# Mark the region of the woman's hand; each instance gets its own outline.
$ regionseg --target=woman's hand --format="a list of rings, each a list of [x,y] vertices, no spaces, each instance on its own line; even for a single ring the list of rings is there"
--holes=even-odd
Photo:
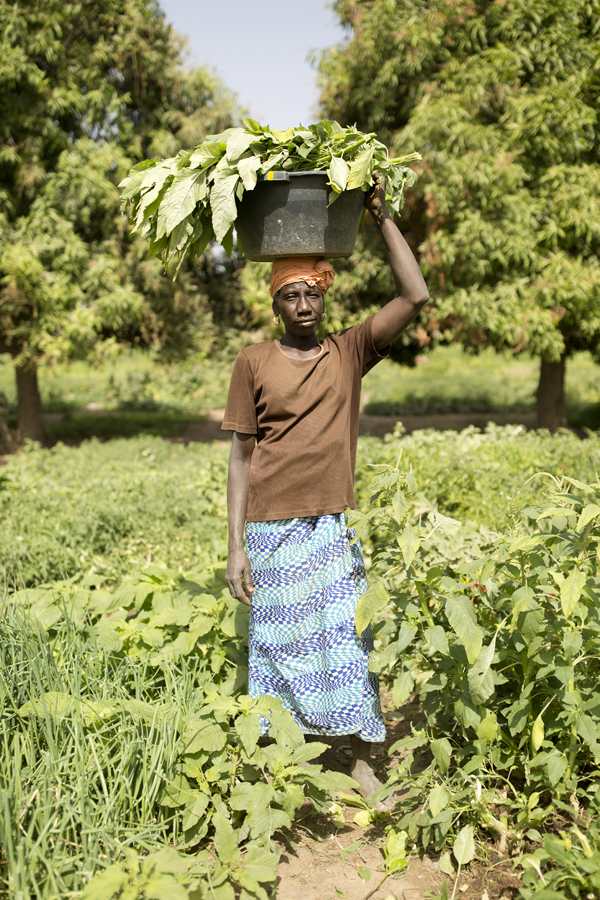
[[[373,172],[374,183],[370,190],[366,193],[364,202],[367,210],[376,224],[380,227],[386,219],[391,218],[385,202],[385,182],[378,171]]]
[[[229,552],[225,578],[231,595],[238,600],[248,606],[251,605],[251,595],[254,590],[250,562],[246,553],[243,549],[235,550]]]

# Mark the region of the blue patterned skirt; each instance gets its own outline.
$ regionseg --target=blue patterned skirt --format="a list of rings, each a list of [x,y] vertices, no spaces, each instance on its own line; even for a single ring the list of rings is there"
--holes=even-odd
[[[255,590],[252,596],[249,637],[249,694],[254,697],[267,694],[279,697],[305,734],[328,735],[355,734],[366,741],[381,742],[386,734],[380,705],[378,677],[368,671],[368,657],[373,644],[370,628],[362,635],[357,635],[354,618],[358,599],[366,589],[366,578],[360,545],[353,530],[347,529],[344,513],[264,522],[251,522],[246,524],[246,549],[251,565]],[[262,731],[267,734],[268,722],[262,722]]]

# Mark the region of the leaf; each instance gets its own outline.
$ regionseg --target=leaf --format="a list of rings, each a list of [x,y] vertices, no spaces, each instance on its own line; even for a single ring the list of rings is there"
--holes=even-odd
[[[412,674],[410,671],[404,671],[394,682],[392,698],[395,706],[400,707],[409,697],[414,687],[414,682]]]
[[[442,626],[438,625],[428,627],[425,631],[424,636],[427,643],[430,647],[445,656],[449,655],[449,648],[447,636]]]
[[[496,639],[495,634],[489,646],[483,648],[477,660],[468,673],[468,680],[469,688],[473,701],[477,706],[485,703],[493,693],[495,688],[491,667],[495,651]]]
[[[545,766],[548,777],[552,786],[555,786],[560,780],[568,767],[568,763],[566,759],[563,755],[557,753],[550,756]]]
[[[253,190],[257,182],[257,172],[260,167],[260,159],[257,155],[238,160],[237,166],[243,185],[246,190]]]
[[[51,691],[44,694],[37,698],[28,701],[18,710],[18,714],[23,717],[31,715],[35,715],[43,717],[48,715],[54,718],[61,719],[68,715],[76,709],[79,709],[79,701],[68,693]]]
[[[407,832],[403,831],[397,831],[392,828],[388,831],[386,842],[384,848],[386,874],[390,875],[407,867],[406,852],[406,846],[408,838]]]
[[[164,234],[171,234],[174,230],[194,209],[197,203],[207,195],[206,171],[186,170],[184,172],[176,176],[164,195],[158,213],[156,239],[160,239]],[[190,225],[190,234],[193,229]]]
[[[373,182],[371,171],[373,159],[373,148],[364,148],[357,156],[350,166],[350,171],[346,188],[348,190],[359,188],[364,190],[368,188]]]
[[[235,192],[240,176],[236,173],[230,174],[230,170],[225,169],[225,174],[219,173],[210,192],[210,202],[212,213],[212,224],[217,242],[221,243],[223,239],[234,223],[237,213]]]
[[[445,604],[446,615],[452,628],[464,645],[468,660],[471,665],[477,661],[481,652],[483,637],[483,631],[476,623],[476,619],[472,604],[466,597],[455,596],[447,598]]]
[[[528,608],[534,596],[533,589],[526,584],[512,593],[511,602],[513,605],[511,615],[511,623],[510,628],[511,634],[516,627],[518,618],[521,613]]]
[[[110,866],[104,871],[94,876],[85,887],[81,895],[81,900],[107,900],[107,898],[111,898],[120,892],[122,888],[129,880],[129,874],[122,865],[115,864]]]
[[[403,523],[409,509],[409,506],[405,498],[400,489],[395,492],[392,502],[393,513],[395,521],[400,525]]]
[[[304,737],[302,731],[289,711],[281,707],[282,708],[272,710],[271,719],[271,734],[276,738],[277,742],[285,747],[295,748],[304,742]]]
[[[250,812],[249,820],[252,836],[256,838],[260,836],[270,836],[276,831],[281,828],[289,828],[291,825],[291,816],[283,810],[270,806],[265,807],[255,807]]]
[[[537,753],[544,740],[545,732],[541,713],[536,719],[532,727],[531,740],[532,749],[534,753]]]
[[[260,718],[254,711],[247,714],[238,716],[235,721],[235,729],[241,740],[245,750],[248,755],[254,753],[260,734]]]
[[[430,793],[428,802],[431,813],[435,817],[446,807],[450,799],[451,795],[442,785],[437,785]]]
[[[459,865],[466,865],[472,860],[475,854],[474,833],[474,827],[471,825],[466,825],[461,830],[457,836],[453,848],[453,854]]]
[[[411,565],[420,546],[420,539],[415,529],[408,525],[397,538],[407,568]]]
[[[495,712],[491,711],[488,711],[484,719],[482,720],[477,728],[477,735],[479,739],[490,741],[490,742],[494,740],[498,731],[497,717]]]
[[[205,143],[190,155],[190,168],[206,168],[218,162],[226,154],[226,144],[223,142],[213,142],[209,143]]]
[[[358,873],[361,878],[365,884],[369,882],[372,874],[371,870],[365,867],[359,866],[358,869]]]
[[[222,813],[217,812],[213,818],[215,829],[214,845],[220,860],[223,864],[231,862],[239,856],[239,852],[235,835],[234,829]]]
[[[353,821],[354,823],[363,828],[367,828],[371,824],[372,820],[372,814],[370,810],[361,810],[354,816]]]
[[[382,581],[375,581],[370,584],[364,594],[359,598],[356,609],[355,618],[355,626],[358,633],[362,634],[371,622],[375,615],[388,605],[389,601],[389,595],[384,586]]]
[[[233,128],[227,136],[226,145],[226,157],[229,163],[235,163],[246,151],[252,143],[256,141],[256,135],[249,133],[244,128]]]
[[[530,703],[528,697],[521,697],[508,708],[505,713],[510,731],[513,736],[522,732],[526,725],[528,720],[530,709]]]
[[[560,593],[561,605],[563,613],[567,618],[570,617],[576,606],[586,581],[586,577],[585,573],[575,567],[569,574],[560,587]]]
[[[430,741],[430,749],[433,754],[439,769],[442,774],[446,774],[449,768],[452,752],[451,743],[445,738]]]
[[[462,523],[458,520],[446,516],[438,512],[434,512],[430,514],[430,520],[436,530],[440,530],[449,535],[453,535],[457,533],[462,526]]]
[[[227,741],[227,733],[217,724],[203,720],[198,728],[186,732],[183,736],[182,741],[185,753],[194,753],[200,750],[207,751],[213,753],[223,749]]]
[[[450,876],[454,875],[455,870],[451,860],[451,855],[447,852],[440,857],[439,863],[439,870],[443,873]]]
[[[417,632],[417,627],[408,623],[407,621],[403,621],[400,630],[396,647],[397,654],[399,654],[411,643]]]
[[[196,797],[195,801],[190,805],[185,807],[185,809],[182,821],[182,827],[186,831],[196,825],[204,815],[209,802],[209,798],[207,794],[203,794]]]
[[[349,177],[350,169],[346,161],[340,157],[333,157],[328,168],[329,181],[328,183],[335,191],[339,193],[345,190]]]
[[[593,504],[589,504],[584,507],[581,513],[576,526],[577,530],[582,530],[591,521],[599,516],[600,516],[600,506]]]
[[[577,733],[588,745],[593,746],[597,743],[597,731],[596,724],[592,718],[586,714],[577,714],[575,717],[574,723]]]

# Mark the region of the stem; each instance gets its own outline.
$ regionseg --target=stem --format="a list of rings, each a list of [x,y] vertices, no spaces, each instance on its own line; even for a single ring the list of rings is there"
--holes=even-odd
[[[461,864],[459,861],[457,873],[451,898],[451,900],[454,900],[459,880],[461,871]]]
[[[388,873],[385,873],[383,877],[369,892],[365,897],[364,900],[369,900],[370,896],[371,898],[381,886],[388,876]]]

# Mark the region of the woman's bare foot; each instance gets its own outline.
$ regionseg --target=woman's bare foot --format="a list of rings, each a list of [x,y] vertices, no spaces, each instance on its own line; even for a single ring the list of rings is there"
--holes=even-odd
[[[369,761],[370,757],[370,744],[353,735],[351,739],[353,756],[350,773],[352,778],[358,783],[361,795],[369,805],[373,794],[383,785],[374,774]],[[392,795],[384,801],[379,802],[374,806],[377,812],[389,812],[395,806],[396,797]]]

